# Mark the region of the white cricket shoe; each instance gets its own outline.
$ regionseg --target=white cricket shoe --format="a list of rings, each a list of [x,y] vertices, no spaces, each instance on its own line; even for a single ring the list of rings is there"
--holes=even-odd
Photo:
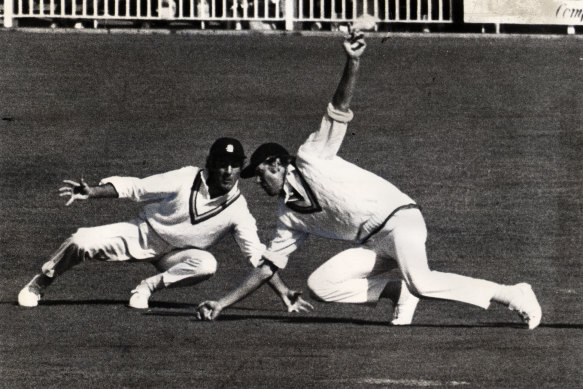
[[[18,293],[18,305],[25,307],[37,307],[38,303],[42,296],[44,288],[39,285],[38,281],[41,275],[37,275]]]
[[[397,326],[406,325],[410,325],[412,321],[419,299],[415,296],[411,294],[408,288],[403,281],[398,302],[394,308],[393,314],[393,318],[390,324]]]
[[[523,322],[527,324],[529,329],[531,330],[535,328],[540,324],[542,317],[542,311],[530,284],[525,283],[521,283],[514,286],[516,291],[516,295],[509,305],[509,310],[517,311]]]
[[[149,308],[148,302],[151,295],[151,291],[146,284],[142,282],[135,289],[131,291],[132,295],[129,301],[129,307],[136,309],[145,309]]]

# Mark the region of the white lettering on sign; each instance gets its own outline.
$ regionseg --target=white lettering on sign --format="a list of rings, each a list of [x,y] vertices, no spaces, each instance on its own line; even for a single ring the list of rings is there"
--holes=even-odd
[[[579,25],[583,24],[583,0],[464,0],[464,21],[468,23],[495,23],[518,24],[544,24],[567,25]]]
[[[556,15],[558,18],[573,19],[578,19],[579,22],[583,22],[583,8],[573,8],[569,7],[569,5],[565,3],[563,3],[557,8]]]

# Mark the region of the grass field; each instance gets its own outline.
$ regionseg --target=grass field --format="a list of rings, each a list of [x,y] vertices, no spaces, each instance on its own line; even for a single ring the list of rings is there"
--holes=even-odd
[[[276,140],[294,150],[318,124],[342,71],[343,58],[339,36],[233,35],[36,34],[0,31],[0,342],[0,388],[365,388],[396,387],[583,388],[582,258],[583,246],[583,53],[579,37],[545,38],[520,37],[394,36],[389,39],[370,38],[353,104],[355,115],[340,155],[394,182],[422,206],[429,230],[428,251],[432,268],[509,283],[531,282],[543,308],[543,323],[534,331],[524,330],[515,314],[497,305],[486,311],[454,302],[421,301],[412,327],[388,327],[393,307],[384,301],[376,307],[316,304],[313,314],[289,315],[268,287],[226,311],[216,323],[198,322],[193,315],[193,305],[235,286],[249,270],[232,239],[226,239],[213,250],[220,264],[216,277],[196,287],[166,290],[153,297],[152,308],[143,313],[126,308],[130,289],[155,270],[148,264],[108,264],[88,262],[73,269],[52,285],[38,309],[18,308],[16,294],[58,245],[77,228],[134,218],[141,206],[121,200],[97,200],[66,207],[56,193],[62,179],[83,177],[92,184],[111,174],[144,176],[192,164],[201,166],[211,143],[218,136],[237,136],[249,151],[265,140]],[[320,263],[348,245],[312,237],[292,258],[282,276],[294,287],[306,290],[305,279]],[[274,226],[275,202],[247,180],[241,186],[258,221],[261,238],[268,239]]]

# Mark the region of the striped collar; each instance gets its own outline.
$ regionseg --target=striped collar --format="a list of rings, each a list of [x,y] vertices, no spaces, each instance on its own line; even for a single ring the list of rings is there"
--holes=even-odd
[[[287,207],[298,213],[311,213],[320,212],[322,209],[319,204],[318,200],[298,168],[292,164],[288,164],[283,191],[284,203]]]
[[[210,197],[208,186],[206,182],[207,178],[207,172],[201,169],[196,175],[192,186],[189,204],[191,221],[193,225],[200,223],[218,214],[236,201],[241,195],[237,182],[229,192],[222,196],[212,199]]]

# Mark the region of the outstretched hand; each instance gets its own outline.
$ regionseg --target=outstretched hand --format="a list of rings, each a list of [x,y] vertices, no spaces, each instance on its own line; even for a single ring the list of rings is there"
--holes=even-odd
[[[314,308],[312,305],[301,297],[302,291],[297,291],[291,290],[286,294],[281,296],[282,299],[287,308],[288,312],[311,312]]]
[[[223,308],[217,301],[205,301],[198,305],[196,309],[196,316],[198,320],[206,321],[210,321],[214,320],[218,317],[221,312]]]
[[[346,36],[344,41],[343,46],[347,55],[351,58],[357,59],[362,55],[366,47],[366,43],[364,39],[364,33],[357,29],[350,28],[350,33]]]
[[[68,206],[77,200],[87,200],[89,197],[90,186],[81,178],[80,183],[75,181],[69,180],[64,180],[63,182],[68,185],[59,189],[59,196],[64,197],[70,197],[65,205]]]

